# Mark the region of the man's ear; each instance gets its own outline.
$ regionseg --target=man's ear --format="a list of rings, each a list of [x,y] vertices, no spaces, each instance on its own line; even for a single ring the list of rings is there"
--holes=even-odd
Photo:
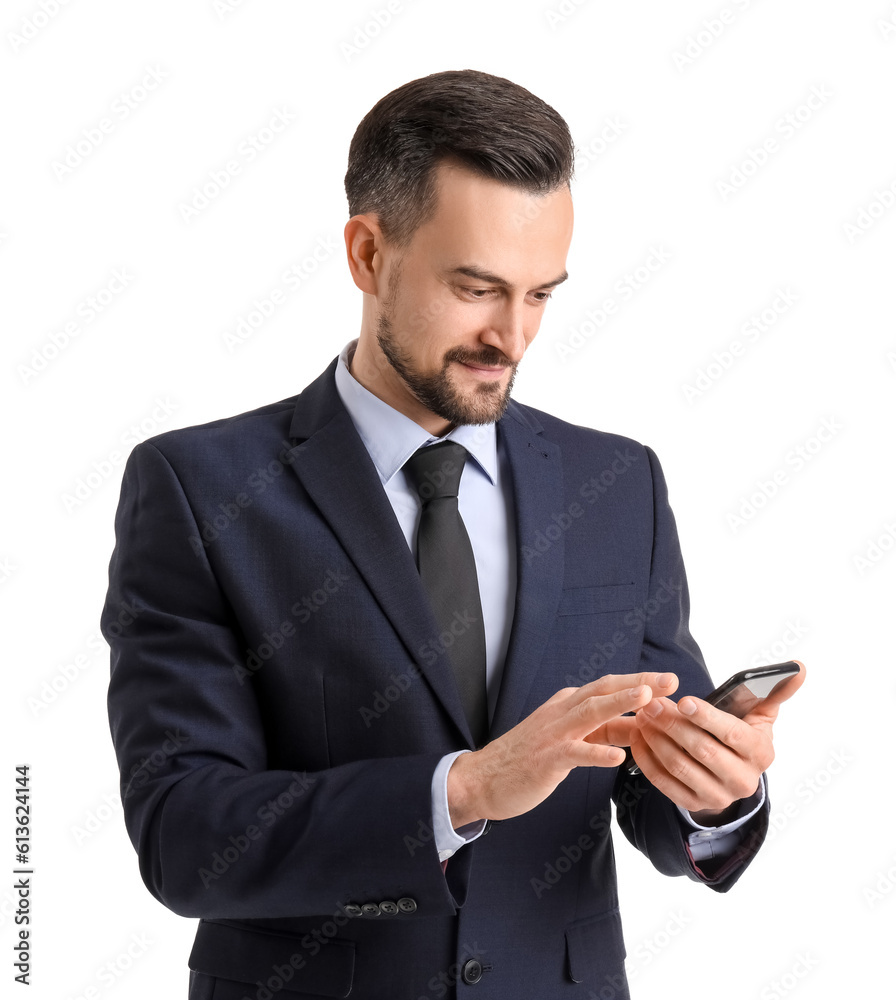
[[[379,284],[382,278],[383,256],[382,252],[383,236],[375,214],[362,214],[351,217],[344,228],[344,237],[348,264],[353,281],[361,291],[377,296]]]

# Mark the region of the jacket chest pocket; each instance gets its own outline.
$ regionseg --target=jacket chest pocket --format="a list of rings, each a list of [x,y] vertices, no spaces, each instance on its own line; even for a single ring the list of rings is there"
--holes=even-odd
[[[563,591],[558,609],[558,617],[589,615],[613,612],[622,612],[633,609],[635,605],[635,583],[629,583],[571,588]]]
[[[637,669],[640,658],[640,628],[634,612],[636,588],[634,582],[609,585],[569,588],[562,592],[551,638],[546,649],[546,665],[545,682],[548,687],[577,686],[590,682],[607,673],[630,673]]]

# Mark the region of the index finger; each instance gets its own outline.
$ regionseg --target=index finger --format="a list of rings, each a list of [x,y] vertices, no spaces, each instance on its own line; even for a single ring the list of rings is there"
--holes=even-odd
[[[654,697],[666,697],[675,692],[679,684],[679,678],[672,672],[641,672],[630,674],[607,674],[578,688],[576,698],[585,698],[615,693],[619,691],[644,685],[650,687]]]

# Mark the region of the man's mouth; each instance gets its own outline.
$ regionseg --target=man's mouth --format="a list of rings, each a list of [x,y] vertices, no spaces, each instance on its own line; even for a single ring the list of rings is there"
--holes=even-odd
[[[507,366],[492,366],[479,364],[471,362],[465,362],[461,361],[460,364],[475,375],[484,379],[494,381],[499,380],[507,370]]]

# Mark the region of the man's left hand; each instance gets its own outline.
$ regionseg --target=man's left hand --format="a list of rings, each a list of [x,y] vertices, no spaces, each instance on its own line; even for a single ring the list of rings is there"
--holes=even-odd
[[[693,696],[683,697],[677,704],[668,698],[655,698],[637,712],[630,747],[637,764],[647,779],[670,799],[690,813],[696,822],[707,826],[720,825],[730,819],[731,808],[736,802],[755,794],[761,775],[774,760],[773,727],[780,704],[794,695],[805,679],[805,666],[800,662],[800,671],[770,696],[762,700],[741,720]]]

